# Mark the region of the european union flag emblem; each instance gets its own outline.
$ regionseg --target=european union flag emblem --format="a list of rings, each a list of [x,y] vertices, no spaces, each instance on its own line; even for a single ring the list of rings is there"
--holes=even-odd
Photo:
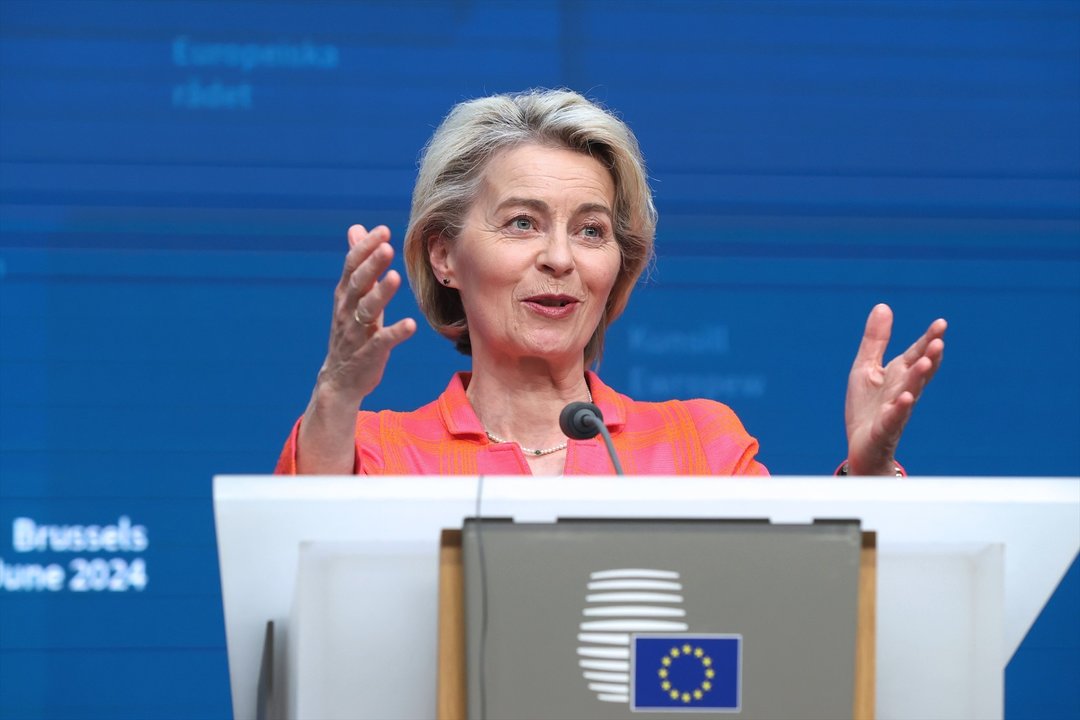
[[[635,635],[631,643],[632,682],[631,710],[718,710],[739,711],[741,700],[741,670],[742,636],[730,634],[695,635],[691,634]]]

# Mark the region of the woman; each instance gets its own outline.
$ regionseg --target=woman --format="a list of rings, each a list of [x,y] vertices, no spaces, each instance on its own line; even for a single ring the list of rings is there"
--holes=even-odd
[[[404,249],[411,284],[428,322],[472,358],[472,373],[458,373],[440,398],[413,413],[356,411],[379,383],[392,349],[417,331],[413,318],[384,323],[384,309],[402,282],[390,266],[394,253],[387,227],[351,227],[343,274],[335,292],[329,349],[307,409],[283,449],[277,472],[312,474],[538,474],[611,473],[611,464],[599,440],[569,441],[559,428],[559,412],[569,402],[590,400],[600,407],[627,474],[768,474],[755,457],[758,447],[729,408],[709,400],[639,403],[608,388],[586,367],[600,356],[606,327],[624,310],[633,286],[651,258],[657,216],[636,139],[624,122],[574,92],[537,91],[478,99],[455,106],[423,152]],[[899,473],[894,451],[917,398],[942,361],[945,320],[938,320],[902,355],[881,367],[892,324],[891,310],[881,304],[872,310],[849,380],[846,409],[849,456],[842,471],[863,475]]]

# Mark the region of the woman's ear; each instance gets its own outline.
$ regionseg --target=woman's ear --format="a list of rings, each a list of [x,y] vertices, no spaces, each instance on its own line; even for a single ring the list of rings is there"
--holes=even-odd
[[[439,283],[445,286],[450,286],[453,281],[453,271],[449,243],[443,234],[431,235],[428,242],[429,261],[433,272]]]

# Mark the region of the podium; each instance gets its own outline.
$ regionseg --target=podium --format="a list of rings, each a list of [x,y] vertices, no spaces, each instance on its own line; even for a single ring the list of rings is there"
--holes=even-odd
[[[254,718],[268,621],[274,621],[272,658],[263,664],[268,718],[432,718],[435,712],[439,534],[473,516],[512,518],[520,522],[551,522],[559,518],[746,518],[805,524],[821,518],[857,518],[878,536],[876,717],[1001,718],[1005,666],[1080,548],[1080,483],[1079,479],[705,478],[661,477],[603,478],[356,478],[236,476],[215,478],[214,493],[234,714],[237,719]]]

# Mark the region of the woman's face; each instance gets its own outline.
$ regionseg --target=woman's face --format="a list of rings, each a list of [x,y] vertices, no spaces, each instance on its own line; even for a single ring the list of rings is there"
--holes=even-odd
[[[503,151],[489,161],[478,197],[470,208],[459,236],[453,241],[435,240],[431,247],[431,263],[439,279],[450,278],[450,286],[459,290],[467,317],[474,358],[483,356],[511,360],[533,357],[555,360],[581,361],[583,351],[598,324],[621,266],[621,253],[612,228],[615,188],[611,174],[594,158],[578,152],[526,144]]]

